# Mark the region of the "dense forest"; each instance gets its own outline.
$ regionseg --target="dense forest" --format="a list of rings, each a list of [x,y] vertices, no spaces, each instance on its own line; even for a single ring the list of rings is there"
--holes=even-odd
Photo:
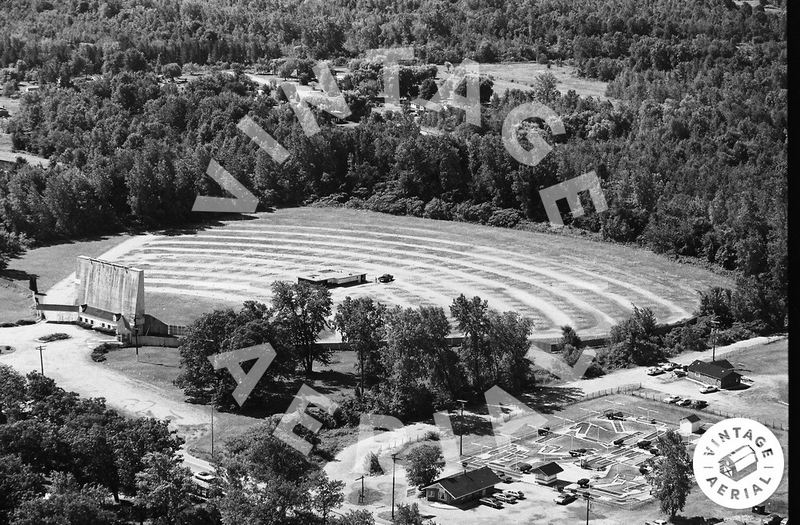
[[[787,273],[787,113],[785,15],[781,9],[715,0],[696,2],[608,0],[523,2],[332,2],[326,3],[115,1],[29,2],[9,1],[0,15],[0,66],[4,93],[14,93],[20,81],[40,81],[41,90],[22,95],[22,109],[7,125],[14,147],[52,159],[49,169],[20,165],[0,173],[0,249],[7,256],[26,244],[134,228],[167,227],[200,219],[189,211],[197,193],[213,194],[216,188],[204,174],[212,157],[258,196],[263,206],[333,205],[510,227],[547,221],[538,190],[594,170],[600,178],[610,209],[565,221],[610,241],[637,243],[666,254],[694,257],[739,274],[741,291],[768,312],[761,319],[771,330],[784,327]],[[554,76],[539,75],[532,90],[484,97],[481,128],[465,123],[463,111],[450,108],[415,119],[409,112],[374,113],[382,85],[380,66],[362,59],[369,48],[413,45],[416,55],[400,88],[408,95],[430,96],[436,90],[427,64],[470,59],[485,63],[511,60],[566,61],[581,75],[608,81],[608,102],[558,91]],[[328,114],[315,110],[322,132],[307,137],[281,90],[255,85],[241,73],[243,66],[296,72],[304,83],[313,78],[307,66],[320,58],[351,66],[340,87],[359,127],[339,127]],[[555,140],[544,126],[537,130],[555,149],[535,167],[519,164],[505,150],[499,130],[508,111],[529,100],[547,104],[562,118],[567,134]],[[292,153],[286,162],[276,163],[235,126],[247,114]],[[233,70],[233,76],[217,72],[182,85],[164,80],[197,64]],[[420,134],[420,124],[441,128],[442,134]]]

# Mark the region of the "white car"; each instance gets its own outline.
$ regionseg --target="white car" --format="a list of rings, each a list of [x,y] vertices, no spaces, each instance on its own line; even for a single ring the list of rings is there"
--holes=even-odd
[[[647,370],[647,375],[654,376],[664,373],[664,372],[661,368],[653,367],[652,367]]]
[[[209,483],[216,479],[216,477],[213,473],[206,471],[202,471],[195,474],[194,477],[199,480],[204,482]]]
[[[681,400],[681,397],[676,395],[672,395],[664,398],[664,400],[663,400],[665,403],[674,404]]]
[[[707,385],[700,389],[700,393],[704,393],[703,394],[716,392],[719,390],[717,386],[711,385]]]
[[[516,503],[516,499],[514,496],[508,495],[504,493],[497,493],[493,495],[495,499],[504,503]]]
[[[504,494],[511,496],[517,499],[524,499],[524,494],[522,491],[514,490],[504,490],[503,493]]]

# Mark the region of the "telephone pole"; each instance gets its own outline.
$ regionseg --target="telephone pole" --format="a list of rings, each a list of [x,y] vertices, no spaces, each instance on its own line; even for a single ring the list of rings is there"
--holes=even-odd
[[[41,375],[44,376],[43,362],[43,358],[42,353],[44,349],[44,346],[40,345],[36,347],[40,354],[40,361]]]
[[[395,466],[397,455],[397,453],[392,453],[391,456],[393,462],[392,477],[392,503],[391,516],[392,522],[394,522],[395,514]]]
[[[466,401],[462,399],[457,400],[461,405],[461,409],[459,421],[459,426],[460,448],[460,456],[463,456],[463,418],[464,406]]]

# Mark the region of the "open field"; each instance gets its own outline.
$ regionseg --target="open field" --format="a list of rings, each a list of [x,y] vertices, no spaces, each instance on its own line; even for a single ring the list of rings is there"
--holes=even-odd
[[[368,284],[332,290],[335,303],[347,296],[369,296],[388,304],[404,306],[447,306],[460,294],[481,296],[498,310],[514,310],[535,320],[535,337],[547,338],[559,336],[561,325],[570,324],[584,336],[605,334],[612,325],[629,315],[632,305],[652,307],[660,322],[672,322],[690,316],[697,303],[697,291],[713,285],[730,286],[728,280],[700,268],[682,265],[642,250],[567,237],[343,209],[297,208],[265,213],[178,235],[158,235],[134,238],[115,248],[113,261],[145,270],[147,311],[171,324],[187,323],[212,306],[239,306],[247,299],[270,301],[270,284],[276,280],[295,281],[298,276],[329,269],[368,273]],[[393,273],[396,281],[386,284],[371,282],[380,274]]]
[[[128,239],[129,235],[117,235],[85,240],[78,240],[29,250],[23,256],[9,261],[8,268],[0,272],[0,322],[12,322],[22,318],[34,318],[28,287],[29,276],[37,276],[39,292],[45,292],[75,271],[77,255],[96,257]],[[41,301],[48,302],[47,295]]]
[[[520,63],[485,64],[480,64],[480,73],[493,76],[495,80],[494,87],[494,92],[501,96],[507,89],[531,90],[537,75],[547,72],[553,74],[559,82],[556,87],[562,94],[566,94],[569,90],[574,90],[578,95],[595,97],[607,101],[606,93],[607,83],[596,80],[581,78],[577,76],[573,67],[567,66],[546,65],[533,62],[522,62]],[[440,76],[444,68],[440,66]]]

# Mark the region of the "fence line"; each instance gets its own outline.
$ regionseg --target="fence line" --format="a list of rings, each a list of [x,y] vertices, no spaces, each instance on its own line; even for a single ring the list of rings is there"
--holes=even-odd
[[[775,430],[788,431],[788,425],[776,420],[771,420],[754,417],[751,415],[724,411],[710,407],[705,407],[702,411],[726,418],[745,418],[754,420],[766,426]],[[631,395],[637,396],[645,399],[658,401],[663,403],[658,394],[651,394],[646,392],[632,391]]]

